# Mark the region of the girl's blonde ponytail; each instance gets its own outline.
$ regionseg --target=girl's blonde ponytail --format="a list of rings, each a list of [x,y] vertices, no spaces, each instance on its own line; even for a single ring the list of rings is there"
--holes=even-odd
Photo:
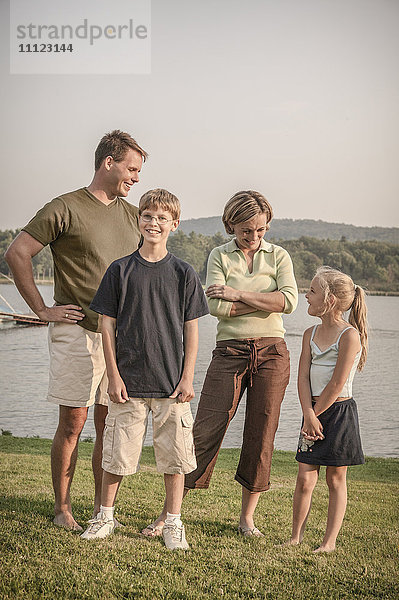
[[[356,285],[355,288],[355,295],[350,310],[348,322],[358,330],[360,337],[362,352],[358,366],[358,370],[361,371],[365,365],[368,350],[367,315],[367,308],[365,300],[365,292],[361,287]]]

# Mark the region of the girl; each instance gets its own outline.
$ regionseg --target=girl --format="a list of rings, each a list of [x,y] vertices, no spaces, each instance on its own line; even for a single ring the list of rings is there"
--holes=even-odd
[[[320,465],[326,465],[326,479],[329,490],[327,527],[322,543],[314,552],[330,552],[334,550],[337,536],[341,527],[347,504],[346,474],[348,465],[364,464],[364,459],[361,444],[356,404],[352,396],[352,382],[356,370],[362,370],[367,356],[367,313],[364,290],[353,283],[350,277],[332,268],[324,266],[318,269],[306,297],[309,305],[308,314],[321,318],[321,323],[304,332],[298,377],[298,389],[303,415],[303,421],[296,458],[299,463],[299,468],[294,496],[292,536],[287,544],[296,545],[302,541],[307,519],[310,513],[312,494],[318,478]],[[342,313],[350,309],[349,324]]]

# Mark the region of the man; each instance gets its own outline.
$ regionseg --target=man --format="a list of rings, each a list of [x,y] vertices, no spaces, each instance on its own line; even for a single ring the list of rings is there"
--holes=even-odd
[[[52,475],[55,498],[55,524],[74,530],[82,530],[72,515],[70,490],[77,459],[79,437],[87,417],[88,407],[95,403],[94,416],[96,439],[92,461],[95,484],[94,516],[99,512],[102,476],[102,435],[108,407],[107,384],[101,338],[101,322],[98,314],[88,307],[109,264],[118,258],[131,253],[137,248],[140,237],[138,226],[138,209],[125,200],[132,186],[138,182],[141,168],[148,155],[129,134],[116,130],[102,137],[95,153],[95,174],[89,186],[58,197],[43,207],[14,240],[7,251],[5,257],[13,274],[17,288],[31,309],[43,320],[49,322],[50,375],[48,400],[59,405],[59,424],[52,444],[51,457]],[[46,244],[50,244],[54,262],[54,307],[46,306],[34,282],[31,260]]]

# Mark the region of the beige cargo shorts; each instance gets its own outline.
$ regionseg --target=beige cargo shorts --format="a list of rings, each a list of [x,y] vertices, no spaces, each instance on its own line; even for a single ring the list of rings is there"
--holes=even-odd
[[[166,474],[188,474],[196,468],[196,463],[192,433],[193,419],[189,402],[182,403],[170,398],[131,398],[125,403],[109,403],[109,410],[106,420],[103,441],[103,455],[102,466],[105,471],[118,475],[126,475],[136,473],[139,469],[139,463],[147,428],[149,411],[152,413],[153,435],[153,443],[156,462],[158,472]]]
[[[106,375],[101,334],[87,330],[78,325],[60,322],[53,322],[49,324],[48,339],[50,360],[49,387],[47,401],[60,405],[74,407],[87,407],[95,404],[108,405],[108,395],[107,391],[108,383]]]

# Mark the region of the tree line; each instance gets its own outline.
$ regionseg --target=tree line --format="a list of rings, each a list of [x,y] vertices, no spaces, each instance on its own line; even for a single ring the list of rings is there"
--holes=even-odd
[[[322,265],[328,265],[349,274],[357,284],[371,291],[399,292],[399,245],[375,241],[358,241],[352,242],[343,237],[339,240],[321,239],[303,236],[297,239],[279,240],[272,239],[268,240],[281,246],[288,251],[292,259],[299,288],[307,288],[317,268]],[[190,263],[200,275],[201,281],[205,282],[207,260],[211,249],[229,240],[219,233],[212,236],[206,236],[192,232],[188,234],[179,231],[169,238],[168,245],[171,252]]]
[[[300,288],[307,288],[317,267],[324,264],[341,270],[351,276],[356,283],[371,291],[399,292],[399,245],[371,240],[367,241],[349,241],[344,237],[339,240],[323,239],[304,236],[297,239],[278,240],[270,239],[270,241],[284,247],[292,257],[296,277]],[[203,283],[205,283],[207,258],[214,247],[224,244],[229,239],[218,233],[209,236],[193,232],[187,234],[182,231],[178,231],[168,239],[168,248],[175,255],[191,264],[198,273]],[[50,250],[48,246],[32,259],[35,278],[40,281],[53,278],[53,264]],[[0,230],[0,272],[9,275],[9,270],[4,258],[4,252],[20,230]]]

